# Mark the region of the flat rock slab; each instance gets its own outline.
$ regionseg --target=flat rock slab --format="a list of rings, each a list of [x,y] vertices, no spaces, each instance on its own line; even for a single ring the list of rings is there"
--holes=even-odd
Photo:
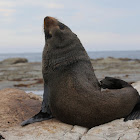
[[[0,62],[2,64],[10,64],[8,65],[12,64],[23,63],[27,63],[29,61],[25,58],[9,58],[7,59],[6,59]]]
[[[140,120],[136,120],[125,122],[124,123],[123,119],[118,119],[120,120],[116,120],[106,124],[95,127],[89,130],[82,138],[82,140],[140,140]]]
[[[4,129],[0,131],[0,134],[7,140],[81,140],[79,139],[84,140],[140,140],[140,121],[137,120],[133,121],[123,122],[123,120],[116,120],[106,124],[99,126],[93,128],[89,130],[86,128],[85,128],[78,126],[74,126],[62,123],[54,119],[50,120],[32,124],[25,127],[17,126]]]
[[[21,90],[13,89],[3,89],[5,90],[0,90],[0,124],[0,129],[2,128],[6,128],[11,127],[16,125],[20,125],[21,122],[26,119],[36,114],[36,112],[39,112],[41,106],[41,102],[39,97],[35,95],[33,96],[32,94],[28,94]]]
[[[42,99],[38,96],[33,94],[28,94],[21,90],[13,89],[3,89],[5,90],[0,90],[0,96],[1,94],[0,103],[0,135],[1,135],[7,140],[81,140],[134,140],[140,140],[140,120],[136,120],[125,122],[123,122],[123,119],[116,120],[93,128],[88,130],[87,128],[65,124],[55,119],[45,121],[32,124],[28,125],[29,126],[21,127],[20,124],[25,119],[29,118],[35,114],[40,111],[41,103]],[[140,88],[140,82],[138,82],[133,85],[139,92]]]
[[[132,84],[132,85],[136,90],[137,88],[137,90],[140,95],[140,81],[138,81]]]

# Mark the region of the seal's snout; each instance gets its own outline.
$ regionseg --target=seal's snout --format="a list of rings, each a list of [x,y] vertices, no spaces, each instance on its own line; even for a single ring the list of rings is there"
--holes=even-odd
[[[44,18],[44,30],[48,30],[49,31],[52,27],[56,27],[58,22],[57,19],[56,19],[52,17],[47,16],[47,17]]]

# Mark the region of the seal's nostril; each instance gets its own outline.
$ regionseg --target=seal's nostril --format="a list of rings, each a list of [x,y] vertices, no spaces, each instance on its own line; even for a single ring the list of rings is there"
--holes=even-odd
[[[48,15],[45,19],[45,20],[49,19]]]
[[[48,16],[44,18],[44,22],[48,20],[50,18]]]

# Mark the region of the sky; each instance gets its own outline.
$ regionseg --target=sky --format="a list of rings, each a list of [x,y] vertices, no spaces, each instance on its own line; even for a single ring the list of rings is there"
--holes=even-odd
[[[140,50],[140,0],[0,0],[0,53],[15,53],[23,52],[21,53],[30,52],[42,52],[45,42],[44,38],[43,25],[43,21],[45,16],[51,16],[56,18],[71,28],[72,31],[77,34],[83,45],[87,51],[104,51],[130,50]]]

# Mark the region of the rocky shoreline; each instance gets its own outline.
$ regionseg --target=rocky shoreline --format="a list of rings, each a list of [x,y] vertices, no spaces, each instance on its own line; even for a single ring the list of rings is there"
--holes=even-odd
[[[12,59],[8,59],[8,61],[4,60],[5,61],[0,62],[0,89],[9,88],[14,88],[21,89],[27,91],[38,91],[43,90],[43,83],[41,66],[41,62],[35,62],[31,63],[27,60],[23,58],[14,59],[16,58]],[[140,80],[140,60],[137,59],[135,60],[130,59],[126,58],[117,58],[107,57],[109,58],[92,59],[91,61],[96,75],[99,80],[103,79],[106,76],[110,76],[123,79],[124,80],[130,83],[133,83]]]
[[[25,62],[14,59],[19,63],[11,62],[13,63],[7,62],[9,63],[0,62],[0,96],[1,94],[0,103],[0,139],[4,138],[7,140],[41,140],[86,140],[140,140],[140,120],[136,120],[125,122],[123,122],[123,119],[114,120],[114,121],[89,129],[82,127],[65,124],[55,119],[50,120],[36,123],[29,125],[25,127],[21,127],[20,124],[22,121],[34,115],[40,110],[42,99],[41,97],[32,93],[27,94],[27,93],[23,91],[35,91],[43,90],[43,83],[41,71],[41,63],[34,62],[34,63]],[[107,76],[111,76],[123,79],[130,83],[133,83],[133,87],[137,89],[140,94],[140,61],[136,60],[122,59],[110,58],[102,59],[91,60],[94,67],[95,73],[98,79],[100,80]]]
[[[41,105],[42,98],[32,93],[28,94],[21,90],[7,88],[9,89],[6,89],[0,90],[1,97],[0,100],[0,119],[1,117],[0,124],[0,139],[4,138],[6,140],[60,140],[140,140],[140,120],[135,120],[124,122],[123,119],[114,120],[114,121],[98,126],[89,129],[82,127],[78,126],[74,126],[63,123],[55,119],[48,120],[28,125],[29,126],[21,127],[20,125],[22,121],[32,116],[38,112],[39,112]],[[140,82],[138,82],[133,84],[134,88],[136,88],[139,92],[140,94]]]

